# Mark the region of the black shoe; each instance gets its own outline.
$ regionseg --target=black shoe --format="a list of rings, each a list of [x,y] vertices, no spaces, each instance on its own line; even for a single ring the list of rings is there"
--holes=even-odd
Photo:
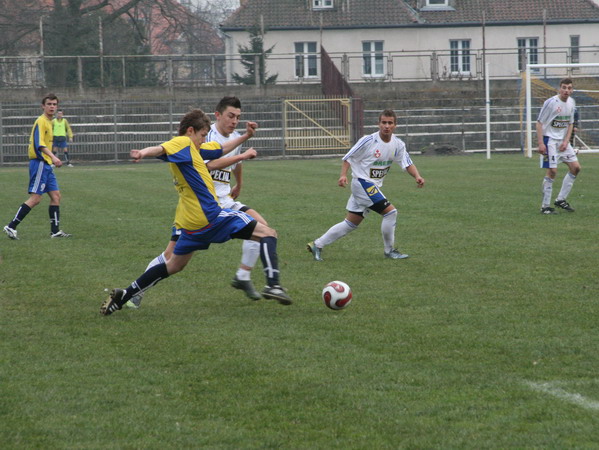
[[[555,206],[563,209],[569,212],[574,212],[575,210],[571,206],[566,200],[556,200],[554,203]]]
[[[249,298],[253,300],[259,300],[263,297],[255,288],[250,280],[240,280],[236,277],[232,280],[231,285],[232,287],[238,289],[243,290],[247,296]]]
[[[110,294],[109,298],[102,304],[100,311],[101,315],[109,315],[118,310],[122,309],[124,303],[123,298],[126,290],[120,289],[113,289]]]
[[[280,303],[284,305],[290,305],[292,302],[292,300],[283,288],[278,285],[273,286],[266,286],[262,292],[262,296],[267,299],[271,299],[276,300]]]
[[[541,214],[549,215],[550,214],[557,214],[557,210],[556,212],[555,209],[550,207],[542,207],[540,213],[541,211]]]

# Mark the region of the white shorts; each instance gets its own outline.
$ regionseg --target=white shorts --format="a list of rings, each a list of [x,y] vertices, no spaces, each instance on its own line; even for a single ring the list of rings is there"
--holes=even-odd
[[[231,196],[228,195],[223,197],[219,197],[219,202],[222,208],[232,209],[233,210],[238,211],[245,207],[248,208],[246,205],[233,199]]]
[[[541,168],[557,168],[559,163],[569,163],[578,161],[576,152],[569,143],[566,149],[562,152],[559,151],[559,147],[563,141],[544,137],[544,141],[547,148],[547,152],[545,155],[541,155],[540,162]]]
[[[368,182],[361,183],[359,180],[354,178],[351,183],[351,188],[352,194],[348,200],[346,207],[346,211],[362,213],[368,212],[370,207],[375,203],[385,200],[385,196],[381,190],[373,184]]]

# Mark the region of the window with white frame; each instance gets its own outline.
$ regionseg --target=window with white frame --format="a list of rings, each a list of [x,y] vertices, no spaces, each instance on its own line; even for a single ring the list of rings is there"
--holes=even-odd
[[[363,57],[363,76],[368,77],[383,77],[385,73],[383,50],[383,41],[362,41]]]
[[[471,74],[471,63],[470,40],[450,40],[450,70],[452,74]]]
[[[574,64],[580,63],[580,36],[578,35],[571,35],[570,38],[570,55],[571,63],[576,63]]]
[[[426,4],[425,2],[426,7],[448,7],[449,5],[449,0],[426,0]]]
[[[333,0],[312,0],[312,3],[313,9],[320,9],[333,8]]]
[[[517,42],[518,46],[518,70],[522,71],[526,70],[526,64],[538,64],[538,38],[518,38]],[[539,71],[536,68],[535,71]]]
[[[296,78],[312,78],[318,76],[318,68],[317,64],[318,60],[317,49],[317,42],[295,42],[295,74]]]

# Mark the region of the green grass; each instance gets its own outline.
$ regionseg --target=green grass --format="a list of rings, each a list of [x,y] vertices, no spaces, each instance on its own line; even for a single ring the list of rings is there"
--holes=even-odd
[[[98,313],[107,288],[127,286],[167,244],[177,198],[165,164],[74,167],[57,170],[63,196],[62,228],[75,236],[69,240],[50,240],[46,198],[19,227],[20,241],[0,240],[0,440],[3,448],[492,448],[518,447],[577,448],[599,447],[598,267],[599,263],[599,157],[583,155],[583,168],[570,199],[577,212],[546,216],[539,214],[542,172],[537,162],[518,155],[471,156],[414,158],[428,184],[417,190],[412,178],[395,167],[387,178],[384,191],[398,209],[397,245],[412,257],[401,262],[383,259],[379,217],[372,213],[356,231],[324,250],[322,263],[313,262],[304,245],[343,218],[349,190],[336,187],[340,160],[256,161],[246,162],[243,200],[260,212],[279,233],[279,255],[283,282],[296,302],[288,308],[269,301],[252,302],[228,286],[240,259],[240,242],[230,242],[197,254],[186,269],[149,290],[139,311],[123,310],[104,318]],[[1,223],[7,223],[26,196],[27,168],[0,168]],[[325,282],[338,279],[348,282],[354,291],[354,301],[345,311],[333,312],[324,307],[319,294]],[[261,270],[254,270],[254,282],[263,285]],[[560,166],[556,191],[566,170]]]

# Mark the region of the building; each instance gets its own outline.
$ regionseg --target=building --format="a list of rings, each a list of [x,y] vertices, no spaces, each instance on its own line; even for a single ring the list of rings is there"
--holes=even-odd
[[[599,61],[599,0],[312,0],[242,0],[241,5],[221,27],[227,37],[226,50],[230,62],[228,72],[235,73],[241,72],[239,47],[247,45],[250,27],[256,27],[263,31],[264,48],[274,47],[267,59],[267,72],[278,75],[278,83],[319,82],[321,48],[327,52],[347,81],[354,82],[459,79],[484,79],[485,62],[489,64],[491,78],[518,78],[526,63],[581,63]]]

